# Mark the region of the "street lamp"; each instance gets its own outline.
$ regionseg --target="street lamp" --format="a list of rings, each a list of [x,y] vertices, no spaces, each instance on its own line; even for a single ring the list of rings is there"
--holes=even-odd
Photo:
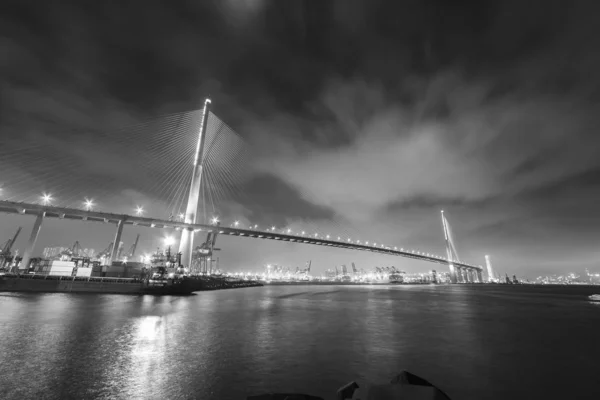
[[[44,193],[42,197],[43,204],[45,205],[49,205],[53,199],[51,195],[46,193]]]
[[[91,199],[86,198],[85,201],[85,207],[87,211],[91,211],[94,205],[93,200]]]

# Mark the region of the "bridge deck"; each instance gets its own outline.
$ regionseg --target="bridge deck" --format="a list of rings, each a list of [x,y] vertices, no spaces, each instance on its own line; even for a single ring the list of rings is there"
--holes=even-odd
[[[277,240],[307,244],[365,251],[383,254],[398,256],[447,265],[447,259],[399,250],[388,247],[379,247],[305,236],[301,236],[235,228],[203,224],[190,224],[183,222],[158,219],[122,214],[118,214],[87,210],[52,206],[47,205],[0,200],[0,212],[13,214],[34,215],[45,212],[45,217],[75,220],[83,220],[107,223],[117,223],[121,221],[125,224],[143,226],[153,228],[173,228],[179,230],[184,229],[207,232],[218,232],[227,235],[272,240]],[[454,261],[452,264],[457,267],[482,271],[482,267]]]

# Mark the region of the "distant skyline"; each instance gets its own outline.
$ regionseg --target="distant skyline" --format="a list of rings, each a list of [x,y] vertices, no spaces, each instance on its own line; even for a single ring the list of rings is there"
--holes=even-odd
[[[0,182],[2,198],[18,199],[20,187],[32,183],[32,191],[60,193],[80,203],[91,192],[101,208],[118,206],[133,214],[136,205],[158,202],[158,190],[145,192],[139,188],[151,187],[153,175],[136,149],[106,133],[162,115],[197,110],[210,95],[214,113],[245,139],[250,156],[239,190],[245,195],[219,207],[224,224],[238,219],[266,226],[306,226],[334,235],[341,231],[356,238],[445,255],[440,209],[447,211],[461,259],[484,266],[484,254],[489,254],[497,272],[533,277],[543,274],[600,269],[599,225],[600,171],[600,55],[598,51],[600,3],[589,1],[398,1],[394,2],[292,1],[179,1],[147,3],[144,7],[68,1],[58,3],[9,0],[0,18]],[[359,268],[390,265],[409,271],[424,271],[443,266],[366,253],[237,238],[223,238],[218,241],[220,265],[228,270],[258,269],[269,262],[299,267],[311,259],[316,272],[354,261]],[[114,226],[50,220],[44,224],[35,255],[48,246],[71,246],[75,240],[100,252],[112,240]],[[16,246],[22,252],[34,219],[0,214],[0,244],[11,237],[18,225],[24,228]],[[127,227],[123,239],[127,248],[139,232],[141,251],[153,251],[168,233]]]

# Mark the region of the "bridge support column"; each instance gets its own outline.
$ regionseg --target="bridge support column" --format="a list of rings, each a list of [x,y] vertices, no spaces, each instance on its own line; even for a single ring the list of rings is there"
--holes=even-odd
[[[455,284],[458,283],[457,280],[457,267],[450,263],[449,266],[450,273],[450,277],[451,283]]]
[[[189,224],[195,224],[197,221],[197,215],[204,157],[203,157],[208,118],[211,99],[206,99],[204,105],[203,113],[195,155],[193,172],[186,210],[185,217],[185,222]],[[185,268],[190,268],[192,263],[193,245],[194,233],[193,229],[182,229],[179,250],[181,254],[181,263]]]
[[[477,275],[478,283],[483,283],[483,275],[481,270],[477,270]]]
[[[117,228],[111,254],[111,259],[110,257],[111,262],[116,260],[117,259],[120,246],[121,238],[124,225],[124,220],[119,220],[117,224]]]
[[[21,269],[25,269],[27,270],[32,257],[32,255],[41,227],[43,220],[45,216],[45,212],[40,212],[37,216],[26,248],[20,265]],[[19,267],[15,267],[16,270]]]
[[[470,283],[470,279],[469,270],[465,268],[464,270],[463,268],[464,283]]]

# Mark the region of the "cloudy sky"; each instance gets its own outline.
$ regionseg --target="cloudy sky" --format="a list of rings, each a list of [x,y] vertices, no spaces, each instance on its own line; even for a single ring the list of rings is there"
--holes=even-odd
[[[161,160],[157,148],[183,156],[194,142],[193,127],[204,97],[212,97],[214,113],[245,140],[243,176],[236,184],[235,197],[220,200],[216,211],[226,224],[236,218],[248,223],[310,230],[445,254],[439,211],[445,209],[462,259],[480,265],[488,253],[499,271],[524,275],[600,268],[598,200],[600,196],[600,66],[598,6],[594,0],[415,1],[129,1],[114,3],[87,1],[38,2],[21,0],[4,2],[0,26],[0,196],[14,200],[36,201],[42,191],[52,192],[61,204],[73,205],[85,196],[94,196],[100,208],[129,212],[140,203],[172,205],[178,183],[166,172],[178,159]],[[300,267],[310,258],[317,271],[354,261],[358,267],[393,264],[409,271],[426,271],[433,266],[413,261],[354,252],[225,237],[219,242],[221,266],[230,270],[259,269],[268,262]],[[84,247],[105,248],[112,239],[113,226],[47,221],[37,246],[68,245],[78,239]],[[32,218],[4,215],[0,217],[0,243],[9,238],[18,225],[26,228],[16,246],[23,250]],[[144,252],[154,249],[166,233],[130,228],[123,237],[127,246],[139,231]],[[163,123],[147,122],[162,115],[180,116],[189,125]],[[172,129],[173,146],[159,142]],[[166,211],[148,206],[148,211],[159,217]]]

